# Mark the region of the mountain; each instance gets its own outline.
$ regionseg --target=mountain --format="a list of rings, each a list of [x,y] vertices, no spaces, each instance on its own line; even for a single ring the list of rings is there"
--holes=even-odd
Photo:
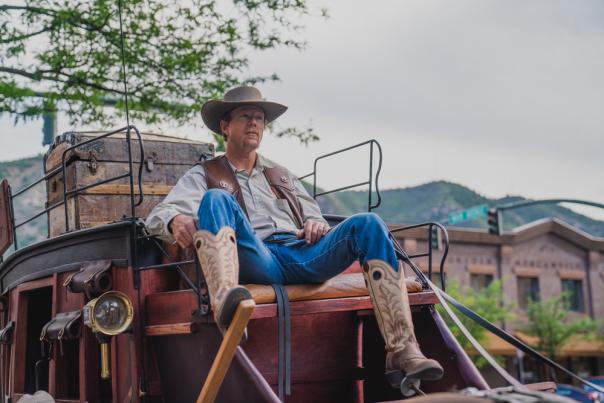
[[[380,192],[382,201],[379,207],[373,210],[381,216],[387,222],[408,224],[429,221],[446,222],[449,213],[465,209],[482,204],[486,204],[490,207],[527,200],[517,196],[510,196],[498,199],[490,199],[462,185],[444,181],[436,181],[413,187],[384,190]],[[503,216],[504,230],[510,230],[521,225],[544,218],[556,217],[590,234],[600,237],[604,237],[604,222],[592,219],[562,206],[551,204],[545,204],[521,208],[516,210],[506,211]],[[331,214],[349,215],[358,212],[367,211],[368,196],[366,191],[348,191],[319,197],[318,201],[324,213]],[[461,227],[486,228],[486,217],[461,223],[455,225]],[[372,200],[377,200],[375,193]]]
[[[43,159],[42,154],[34,157],[5,162],[0,162],[0,180],[7,178],[13,194],[31,184],[43,176]],[[15,221],[17,225],[45,209],[46,193],[45,183],[42,182],[22,194],[15,197],[13,202]],[[47,234],[47,225],[46,214],[39,217],[17,229],[17,240],[20,248],[35,242],[46,238]]]
[[[381,190],[381,205],[375,210],[386,222],[408,224],[429,221],[445,222],[449,213],[483,204],[494,206],[524,200],[522,197],[507,197],[499,199],[490,199],[462,185],[443,181],[436,181],[413,187]],[[549,217],[556,217],[595,236],[604,237],[604,222],[595,220],[558,205],[537,205],[503,213],[504,230],[508,230],[539,219]],[[14,193],[43,176],[42,155],[34,157],[0,163],[0,179],[7,177]],[[324,213],[348,215],[367,210],[367,192],[359,191],[346,191],[319,197],[318,201]],[[45,184],[42,182],[24,194],[15,198],[15,217],[17,224],[43,210],[45,202]],[[24,246],[45,238],[47,234],[47,224],[45,214],[28,224],[23,226],[17,230],[19,246]],[[463,222],[457,226],[480,228],[486,228],[486,218]],[[374,193],[373,200],[378,200]]]

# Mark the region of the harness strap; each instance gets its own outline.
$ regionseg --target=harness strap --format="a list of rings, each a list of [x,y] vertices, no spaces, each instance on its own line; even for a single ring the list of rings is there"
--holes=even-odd
[[[542,362],[555,369],[562,371],[567,375],[603,393],[604,389],[582,378],[563,367],[554,361],[546,357],[523,342],[493,324],[476,313],[459,302],[449,295],[443,292],[431,284],[437,294],[457,308],[458,310],[481,326],[530,356],[538,361]]]
[[[44,362],[48,362],[52,359],[53,347],[53,342],[48,342],[49,347],[47,356],[45,346],[45,341],[41,339],[41,356],[40,360],[36,361],[34,368],[35,382],[35,386],[36,390],[41,390],[40,377],[40,367]]]
[[[287,396],[291,395],[291,317],[290,306],[287,292],[285,287],[281,286],[281,291],[283,295],[284,315],[285,337],[284,341],[285,347],[285,393]]]
[[[476,340],[462,323],[457,316],[448,305],[446,301],[450,301],[445,296],[446,294],[439,289],[427,278],[428,283],[434,291],[442,306],[453,321],[465,337],[469,340],[472,345],[480,354],[499,374],[504,379],[510,384],[522,390],[526,390],[526,387],[512,376],[503,368],[502,368],[487,350],[483,348],[481,344]]]
[[[284,399],[284,345],[283,341],[284,335],[284,314],[283,299],[280,285],[272,285],[275,291],[278,311],[278,394],[279,398],[283,403]]]
[[[283,402],[285,396],[291,395],[291,322],[290,307],[287,292],[284,286],[276,284],[272,284],[276,296],[278,315],[278,393],[279,399]]]
[[[433,284],[427,277],[407,255],[394,235],[390,233],[391,238],[398,258],[410,265],[426,288],[431,288],[441,303],[447,313],[480,354],[490,363],[497,372],[512,385],[516,385],[517,381],[502,368],[494,360],[486,350],[473,338],[469,332],[449,307],[445,301],[449,302],[463,314],[481,326],[530,356],[536,360],[545,364],[552,368],[559,370],[582,383],[591,387],[599,392],[604,393],[604,388],[593,383],[573,373],[552,360],[546,357],[520,340],[501,329],[467,307]]]

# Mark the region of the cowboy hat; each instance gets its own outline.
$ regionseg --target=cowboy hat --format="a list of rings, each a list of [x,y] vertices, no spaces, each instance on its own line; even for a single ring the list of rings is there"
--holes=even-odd
[[[266,123],[270,123],[281,115],[287,110],[287,106],[277,103],[263,100],[261,92],[254,87],[248,86],[240,86],[232,89],[225,93],[223,100],[210,100],[203,105],[201,111],[202,118],[207,127],[216,133],[221,134],[220,121],[227,113],[239,107],[246,106],[255,106],[260,108],[264,111]]]

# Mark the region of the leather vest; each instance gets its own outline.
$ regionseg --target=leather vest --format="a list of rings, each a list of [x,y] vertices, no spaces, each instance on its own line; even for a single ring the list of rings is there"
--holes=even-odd
[[[233,170],[225,155],[222,155],[212,159],[198,163],[204,167],[208,189],[217,188],[223,189],[233,194],[248,218],[249,218],[240,186]],[[264,167],[264,174],[272,191],[278,199],[285,199],[291,209],[298,229],[303,227],[302,209],[299,201],[295,193],[295,186],[293,178],[290,172],[285,168],[276,164],[274,167]]]

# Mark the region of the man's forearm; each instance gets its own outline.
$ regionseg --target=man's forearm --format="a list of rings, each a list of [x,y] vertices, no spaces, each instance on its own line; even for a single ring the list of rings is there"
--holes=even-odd
[[[197,211],[202,197],[207,188],[205,180],[205,172],[201,166],[195,166],[188,171],[177,183],[163,201],[156,206],[151,212],[146,220],[146,224],[150,231],[154,234],[173,241],[172,231],[170,229],[170,225],[174,218],[180,214],[191,217],[195,217]]]
[[[170,225],[173,219],[180,213],[169,206],[163,206],[161,203],[155,207],[146,219],[145,223],[151,234],[156,235],[167,240],[173,241],[172,232],[170,228]]]

